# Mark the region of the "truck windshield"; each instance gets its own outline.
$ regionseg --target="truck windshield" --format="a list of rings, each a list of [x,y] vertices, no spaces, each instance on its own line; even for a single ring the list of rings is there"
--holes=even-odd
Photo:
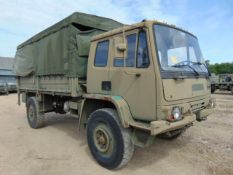
[[[154,29],[157,49],[159,60],[161,66],[161,70],[164,72],[175,72],[180,71],[184,73],[186,72],[188,73],[192,73],[196,75],[200,75],[198,74],[203,73],[205,74],[209,72],[208,71],[203,59],[201,51],[198,42],[197,38],[190,34],[174,28],[163,25],[158,24],[154,24]]]

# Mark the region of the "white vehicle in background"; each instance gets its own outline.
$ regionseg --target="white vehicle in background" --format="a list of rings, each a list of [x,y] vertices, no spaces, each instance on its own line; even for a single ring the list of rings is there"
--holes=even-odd
[[[8,90],[6,81],[2,80],[0,80],[0,94],[8,94]]]

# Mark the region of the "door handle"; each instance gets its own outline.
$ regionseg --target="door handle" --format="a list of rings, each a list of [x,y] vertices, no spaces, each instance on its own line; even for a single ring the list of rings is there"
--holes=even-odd
[[[126,74],[129,75],[139,77],[141,76],[141,73],[135,72],[129,72],[125,71]]]

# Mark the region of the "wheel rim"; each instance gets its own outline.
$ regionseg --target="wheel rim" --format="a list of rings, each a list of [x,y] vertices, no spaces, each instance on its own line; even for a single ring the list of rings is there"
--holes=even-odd
[[[29,108],[28,113],[28,117],[30,121],[33,121],[35,116],[35,114],[34,109],[32,105],[30,105]]]
[[[110,155],[112,153],[113,149],[113,144],[114,144],[113,142],[111,130],[105,125],[103,124],[101,124],[97,126],[94,131],[94,142],[95,146],[99,152],[103,153],[101,154]]]

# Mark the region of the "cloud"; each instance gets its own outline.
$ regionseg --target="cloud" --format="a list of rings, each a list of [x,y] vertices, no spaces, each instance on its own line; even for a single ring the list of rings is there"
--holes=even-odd
[[[61,1],[53,0],[46,1],[32,0],[28,1],[24,0],[19,1],[15,0],[9,1],[2,1],[0,8],[0,25],[2,28],[6,28],[12,32],[19,33],[19,34],[32,33],[35,31],[39,31],[51,25],[74,12],[75,11],[79,11],[107,17],[112,18],[121,22],[129,24],[140,21],[143,19],[156,19],[154,18],[167,20],[173,22],[177,22],[177,17],[173,15],[169,15],[163,12],[162,4],[160,0],[147,0],[143,1],[139,0],[127,0],[123,1],[103,0],[96,1],[88,0],[77,0],[79,1],[71,0],[59,0]]]
[[[216,0],[211,1],[171,0],[125,0],[121,1],[115,0],[101,0],[97,1],[89,0],[29,0],[12,0],[8,1],[4,0],[0,0],[0,37],[2,42],[0,42],[0,55],[10,56],[14,55],[16,46],[30,37],[66,17],[76,11],[98,15],[114,19],[127,24],[131,24],[146,19],[152,19],[160,20],[183,27],[198,36],[204,49],[204,54],[207,53],[207,58],[217,58],[213,61],[218,63],[217,57],[221,56],[226,58],[232,56],[232,49],[228,46],[232,45],[233,36],[231,26],[233,26],[233,3],[229,1],[222,1],[220,2]]]
[[[161,0],[126,0],[122,1],[112,0],[101,0],[97,1],[89,0],[42,0],[44,1],[36,0],[29,0],[31,1],[23,0],[12,0],[10,1],[0,0],[0,12],[0,30],[2,38],[8,40],[5,42],[12,42],[8,44],[8,50],[3,43],[0,43],[0,51],[0,55],[7,54],[13,55],[14,50],[11,48],[16,48],[17,45],[39,32],[52,25],[76,11],[93,14],[106,17],[111,18],[126,24],[131,24],[137,22],[139,22],[143,19],[154,19],[154,18],[176,22],[177,18],[173,16],[165,14],[162,7]],[[4,50],[2,49],[4,46]]]

